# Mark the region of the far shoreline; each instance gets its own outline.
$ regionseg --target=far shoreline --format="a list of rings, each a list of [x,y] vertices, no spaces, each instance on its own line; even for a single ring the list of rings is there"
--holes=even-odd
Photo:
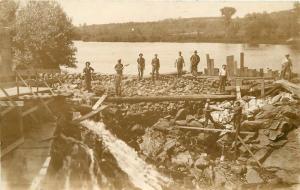
[[[285,45],[293,47],[294,46],[298,44],[292,44],[288,43],[283,40],[279,42],[271,41],[250,42],[242,41],[232,41],[220,40],[216,40],[208,41],[210,40],[204,41],[195,41],[191,40],[179,41],[91,41],[74,39],[73,41],[88,42],[94,42],[113,43],[212,43],[231,44],[244,44],[252,46],[267,45]]]

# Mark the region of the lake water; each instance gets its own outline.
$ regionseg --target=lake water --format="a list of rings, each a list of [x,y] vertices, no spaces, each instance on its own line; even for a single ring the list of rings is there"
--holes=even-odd
[[[293,48],[287,45],[267,45],[263,44],[256,46],[251,46],[244,44],[205,43],[168,43],[162,42],[150,43],[146,42],[138,43],[114,42],[89,42],[75,41],[74,43],[77,48],[77,52],[76,56],[78,63],[77,62],[78,68],[69,70],[71,72],[82,72],[85,61],[90,61],[92,66],[95,70],[95,72],[106,73],[110,74],[115,73],[114,66],[117,62],[118,59],[122,59],[123,64],[131,64],[123,70],[125,74],[137,74],[137,65],[136,61],[140,52],[142,52],[146,61],[146,67],[145,74],[149,74],[151,71],[151,61],[155,53],[157,53],[161,63],[160,73],[167,73],[175,71],[174,62],[178,55],[178,51],[182,51],[186,64],[185,70],[189,70],[189,59],[195,49],[197,50],[201,60],[199,66],[198,70],[201,71],[206,67],[206,53],[210,54],[210,58],[214,59],[215,67],[220,67],[221,65],[226,63],[226,56],[233,54],[239,65],[239,59],[240,52],[244,52],[245,56],[245,67],[258,69],[263,68],[280,69],[285,54],[290,54],[294,66],[294,70],[300,73],[300,48]]]

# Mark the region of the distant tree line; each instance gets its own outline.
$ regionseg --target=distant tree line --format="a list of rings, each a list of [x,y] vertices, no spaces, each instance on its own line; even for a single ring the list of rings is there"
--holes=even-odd
[[[300,29],[299,26],[299,11],[300,9],[299,2],[295,2],[294,8],[295,9],[271,13],[251,13],[242,18],[232,18],[233,16],[238,10],[232,7],[225,7],[220,10],[221,17],[197,18],[190,18],[170,19],[154,22],[150,22],[138,23],[134,22],[115,24],[91,25],[84,24],[75,28],[75,40],[91,41],[124,42],[202,42],[229,42],[236,43],[240,42],[257,43],[283,43],[288,39],[297,36]]]

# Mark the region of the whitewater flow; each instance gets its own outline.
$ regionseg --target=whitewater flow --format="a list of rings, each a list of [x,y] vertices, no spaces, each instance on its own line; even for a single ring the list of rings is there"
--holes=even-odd
[[[94,172],[94,166],[95,162],[94,153],[93,149],[90,149],[89,147],[88,151],[89,157],[90,155],[91,163],[89,168],[89,172],[91,177],[92,186],[92,190],[100,190],[99,185],[98,187],[98,182]]]
[[[98,183],[97,178],[94,172],[95,160],[94,153],[93,149],[83,146],[82,147],[89,156],[91,161],[90,165],[89,166],[89,172],[91,179],[90,183],[86,181],[82,182],[84,185],[80,187],[76,187],[76,189],[84,190],[87,189],[96,190],[100,190]],[[67,171],[66,176],[66,178],[64,186],[64,190],[72,190],[73,187],[71,187],[70,180],[70,172],[71,157],[68,158],[70,159],[66,159],[66,166],[65,166]]]
[[[128,175],[132,183],[137,187],[144,190],[161,190],[163,186],[166,186],[170,181],[170,179],[166,177],[161,174],[152,166],[148,164],[138,156],[137,152],[123,141],[114,136],[110,131],[106,129],[104,124],[99,122],[89,121],[84,121],[80,123],[88,129],[93,131],[102,138],[103,142],[117,161],[118,165],[121,169],[123,171]]]

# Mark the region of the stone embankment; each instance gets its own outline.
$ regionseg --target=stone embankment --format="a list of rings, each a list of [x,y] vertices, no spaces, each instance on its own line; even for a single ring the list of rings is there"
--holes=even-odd
[[[238,150],[236,158],[234,148],[234,127],[232,121],[234,100],[212,101],[211,106],[220,111],[214,111],[211,115],[216,123],[209,122],[206,126],[203,110],[205,101],[195,101],[124,103],[104,103],[109,106],[91,119],[95,121],[85,121],[79,124],[70,123],[68,117],[85,114],[90,111],[87,105],[94,103],[91,97],[104,95],[114,96],[114,77],[107,75],[99,75],[94,78],[93,88],[95,93],[89,93],[82,90],[80,78],[72,77],[64,79],[65,84],[58,87],[56,92],[63,94],[69,93],[67,100],[73,106],[67,106],[69,111],[62,113],[63,117],[59,121],[51,151],[52,160],[45,184],[61,184],[62,189],[73,189],[77,187],[89,187],[89,189],[232,189],[254,189],[299,188],[300,177],[300,170],[298,162],[300,155],[299,145],[300,141],[300,102],[297,96],[279,87],[264,98],[252,96],[246,94],[239,100],[243,109],[243,116],[241,126],[240,139],[237,143]],[[217,93],[218,80],[197,78],[187,75],[178,80],[173,76],[162,76],[160,80],[153,83],[150,78],[139,81],[134,78],[125,78],[123,82],[123,96],[182,95]],[[256,81],[248,81],[248,85],[255,86]]]

